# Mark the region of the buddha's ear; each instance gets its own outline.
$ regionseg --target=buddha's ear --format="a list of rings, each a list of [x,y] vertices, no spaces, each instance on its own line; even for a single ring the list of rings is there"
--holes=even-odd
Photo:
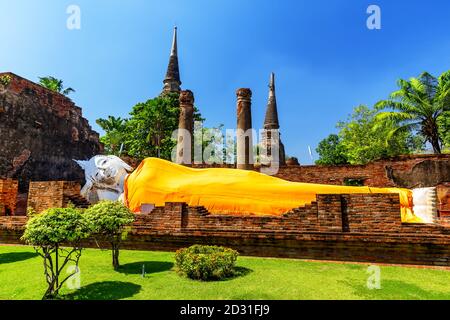
[[[86,170],[88,161],[78,160],[72,160],[75,161],[84,171]]]

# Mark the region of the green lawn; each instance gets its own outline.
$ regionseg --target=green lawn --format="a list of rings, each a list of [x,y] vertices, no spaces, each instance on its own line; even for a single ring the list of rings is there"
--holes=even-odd
[[[368,276],[367,265],[312,262],[290,259],[282,259],[243,257],[238,257],[238,264],[241,275],[225,281],[207,282],[195,281],[181,277],[173,271],[174,252],[121,251],[121,267],[118,272],[112,270],[110,252],[92,249],[83,250],[80,262],[81,276],[81,289],[71,290],[65,287],[62,292],[67,298],[76,299],[450,299],[450,271],[444,270],[425,269],[391,266],[381,266],[381,289],[370,290],[365,286]],[[34,254],[34,250],[29,247],[0,246],[0,299],[40,299],[45,290],[42,259]],[[147,274],[145,278],[140,275],[144,263]]]

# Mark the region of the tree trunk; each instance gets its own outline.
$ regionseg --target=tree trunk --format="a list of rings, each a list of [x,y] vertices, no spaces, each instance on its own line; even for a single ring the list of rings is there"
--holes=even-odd
[[[440,144],[439,137],[434,135],[431,139],[431,143],[433,148],[433,152],[436,154],[441,154],[442,152]]]
[[[44,273],[45,273],[48,286],[46,291],[42,299],[45,300],[54,299],[57,295],[57,287],[58,271],[53,265],[51,254],[50,252],[45,252],[44,250]],[[57,252],[55,258],[56,260],[57,258]]]
[[[55,258],[55,278],[56,276],[55,283],[55,287],[54,292],[56,296],[58,294],[59,280],[59,247],[57,243],[56,247]]]
[[[119,245],[115,243],[113,243],[112,246],[112,263],[114,270],[117,270],[119,267]]]

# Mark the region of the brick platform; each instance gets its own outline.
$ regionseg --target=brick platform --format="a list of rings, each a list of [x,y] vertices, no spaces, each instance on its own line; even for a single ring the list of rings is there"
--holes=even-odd
[[[70,202],[78,207],[87,207],[88,203],[80,195],[81,186],[76,182],[60,181],[44,181],[42,182],[30,182],[28,197],[28,207],[33,209],[39,213],[49,208],[57,208],[66,207]]]
[[[14,215],[15,210],[16,208],[18,188],[18,181],[10,179],[0,180],[0,216],[9,215]]]
[[[149,214],[138,214],[132,229],[124,243],[124,248],[147,250],[174,250],[197,243],[223,245],[237,249],[243,255],[348,261],[395,263],[443,266],[450,266],[450,227],[438,224],[402,224],[400,218],[400,206],[398,196],[391,194],[353,194],[349,195],[319,195],[311,205],[295,209],[282,216],[270,216],[266,217],[210,214],[202,207],[190,207],[183,203],[168,203],[163,207],[157,207]],[[19,217],[4,217],[0,222],[0,243],[18,243],[26,220],[17,220]],[[95,247],[95,241],[88,241],[87,245]]]
[[[422,155],[406,155],[372,162],[365,165],[347,165],[333,166],[311,165],[293,165],[280,167],[278,172],[275,176],[289,181],[298,182],[337,185],[345,185],[348,180],[359,181],[363,186],[378,187],[397,187],[408,188],[437,187],[439,204],[438,209],[440,215],[445,219],[450,220],[450,154],[426,154]],[[221,167],[233,168],[233,165],[211,165],[201,164],[192,166],[198,168]],[[134,166],[138,164],[125,157],[127,162]]]

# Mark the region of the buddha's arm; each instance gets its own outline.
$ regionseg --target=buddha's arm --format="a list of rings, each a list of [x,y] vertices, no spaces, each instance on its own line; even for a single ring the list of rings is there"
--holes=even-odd
[[[85,184],[81,190],[80,191],[80,195],[87,199],[88,197],[89,192],[92,190],[93,186],[94,186],[92,181],[91,180],[87,180]]]

